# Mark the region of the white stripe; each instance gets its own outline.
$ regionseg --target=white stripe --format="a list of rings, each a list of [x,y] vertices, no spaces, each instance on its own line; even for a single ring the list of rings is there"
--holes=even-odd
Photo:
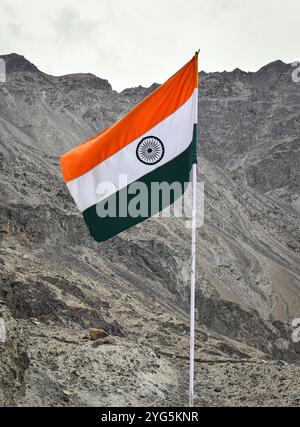
[[[70,192],[79,209],[83,211],[96,204],[118,191],[149,173],[169,162],[187,149],[191,143],[193,138],[193,128],[195,123],[197,123],[197,113],[198,91],[196,88],[193,95],[176,111],[150,130],[109,158],[102,162],[94,168],[83,175],[67,183]],[[163,159],[158,164],[152,165],[146,165],[139,161],[136,155],[137,146],[141,140],[148,136],[154,136],[158,138],[163,142],[165,149],[165,153]],[[103,182],[111,184],[111,189],[104,194],[97,194],[97,186]],[[127,175],[127,183],[119,182],[119,175]]]

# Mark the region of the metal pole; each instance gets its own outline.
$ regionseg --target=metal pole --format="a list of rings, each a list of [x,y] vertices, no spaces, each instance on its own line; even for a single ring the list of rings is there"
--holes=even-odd
[[[196,225],[197,203],[197,165],[195,162],[192,169],[192,248],[191,255],[192,259],[191,272],[191,292],[190,315],[190,368],[189,395],[189,407],[194,407],[194,392],[195,370],[194,364],[195,346],[195,310],[196,278]],[[196,52],[197,61],[200,50]],[[198,111],[198,104],[197,106],[197,113]]]
[[[192,191],[193,195],[192,206],[192,256],[191,279],[191,289],[190,324],[190,374],[189,397],[189,406],[192,407],[194,406],[194,381],[195,373],[194,364],[195,342],[195,296],[196,274],[196,219],[197,199],[196,195],[197,183],[197,164],[194,163],[192,173],[193,177],[192,179],[193,183],[193,187]]]

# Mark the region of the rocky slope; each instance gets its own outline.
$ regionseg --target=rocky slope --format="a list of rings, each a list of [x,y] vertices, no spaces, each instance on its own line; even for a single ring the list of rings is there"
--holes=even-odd
[[[5,320],[8,341],[0,346],[0,405],[106,406],[111,405],[180,405],[187,400],[190,233],[182,220],[154,218],[104,244],[96,244],[90,238],[60,176],[59,155],[98,132],[118,119],[156,87],[128,89],[121,93],[114,92],[109,83],[92,75],[49,76],[43,73],[23,57],[14,54],[5,56],[8,74],[6,84],[0,84],[0,239],[0,317]],[[205,182],[205,225],[198,231],[197,284],[197,404],[205,406],[229,405],[282,406],[299,405],[300,389],[299,345],[292,343],[291,320],[300,316],[299,217],[299,108],[300,86],[292,82],[289,65],[277,61],[256,73],[243,72],[200,74],[199,120],[200,124],[199,173]],[[91,341],[88,335],[89,327],[97,327],[106,332],[107,338]]]
[[[203,82],[203,86],[200,116],[201,121],[204,125],[202,131],[203,155],[214,163],[230,170],[242,178],[244,183],[264,194],[271,196],[277,200],[288,203],[296,212],[300,213],[299,182],[299,172],[300,118],[299,114],[300,96],[299,85],[292,80],[293,67],[280,61],[276,61],[264,67],[256,73],[246,73],[238,69],[230,73],[217,73],[209,74],[201,73],[200,78]]]

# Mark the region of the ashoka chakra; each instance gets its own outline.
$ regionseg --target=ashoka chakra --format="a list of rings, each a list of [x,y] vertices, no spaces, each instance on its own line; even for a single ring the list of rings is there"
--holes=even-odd
[[[147,165],[154,165],[158,163],[163,159],[165,151],[164,146],[160,139],[154,136],[150,136],[143,139],[138,145],[136,154],[138,159],[143,163]]]

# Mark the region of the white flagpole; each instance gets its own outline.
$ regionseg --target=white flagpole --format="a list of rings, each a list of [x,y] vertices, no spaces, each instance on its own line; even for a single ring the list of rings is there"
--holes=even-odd
[[[189,396],[189,407],[194,407],[194,389],[195,369],[194,365],[195,343],[195,301],[196,269],[196,225],[197,203],[197,164],[193,164],[192,173],[192,248],[191,255],[192,259],[191,272],[191,292],[190,315],[190,373]],[[196,54],[198,59],[199,50]],[[198,112],[198,105],[197,110]]]
[[[192,198],[193,198],[192,205],[192,256],[191,279],[191,293],[190,316],[190,376],[189,399],[189,406],[192,407],[194,406],[194,378],[195,374],[194,363],[195,341],[195,295],[196,273],[196,219],[197,199],[196,195],[197,181],[197,164],[194,163],[192,173],[192,186],[193,184],[192,193],[193,193]]]

